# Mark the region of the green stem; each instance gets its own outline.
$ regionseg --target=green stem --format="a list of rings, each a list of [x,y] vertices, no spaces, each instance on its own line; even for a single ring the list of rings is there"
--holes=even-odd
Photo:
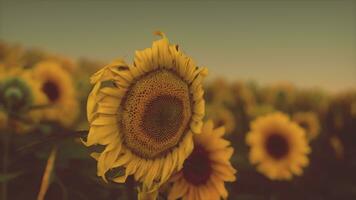
[[[6,133],[1,134],[3,135],[3,168],[3,175],[7,175],[8,162],[9,146],[9,137],[8,133],[4,132]],[[7,180],[4,180],[2,186],[2,198],[3,200],[7,200]]]

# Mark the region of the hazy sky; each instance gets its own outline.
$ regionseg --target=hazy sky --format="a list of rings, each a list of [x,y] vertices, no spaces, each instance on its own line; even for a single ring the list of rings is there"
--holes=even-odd
[[[153,39],[159,39],[151,33],[156,30],[164,31],[172,42],[179,44],[186,53],[194,58],[197,64],[209,67],[211,77],[224,76],[231,80],[238,79],[253,79],[263,84],[281,80],[288,80],[300,86],[320,86],[334,91],[356,86],[356,1],[349,0],[285,1],[216,1],[177,1],[167,0],[139,1],[87,0],[61,1],[47,0],[9,1],[0,0],[0,38],[9,42],[17,42],[29,47],[41,47],[50,51],[74,57],[87,57],[108,62],[117,57],[125,57],[130,64],[135,50],[149,47]]]

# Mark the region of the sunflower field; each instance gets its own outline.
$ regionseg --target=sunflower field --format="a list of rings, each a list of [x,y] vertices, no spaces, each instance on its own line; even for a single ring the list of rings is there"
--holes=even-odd
[[[198,61],[185,54],[184,49],[172,41],[162,32],[156,32],[158,39],[154,40],[151,46],[137,50],[132,61],[120,58],[108,62],[86,59],[75,59],[49,52],[0,41],[0,200],[7,200],[138,200],[173,199],[202,200],[233,199],[240,200],[293,200],[356,199],[356,90],[331,93],[318,89],[299,88],[288,82],[263,85],[253,81],[228,81],[222,77],[210,79],[209,66],[200,66]]]

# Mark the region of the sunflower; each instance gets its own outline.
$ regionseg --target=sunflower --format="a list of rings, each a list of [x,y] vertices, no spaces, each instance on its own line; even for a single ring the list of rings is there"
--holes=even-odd
[[[43,109],[43,119],[50,121],[57,121],[64,126],[67,127],[73,124],[79,112],[78,107],[78,103],[76,97],[75,87],[72,81],[70,74],[63,69],[58,63],[49,61],[45,61],[37,64],[33,69],[33,77],[40,81],[41,87],[42,92],[45,94],[49,107]]]
[[[172,173],[182,168],[184,161],[193,149],[192,135],[200,133],[203,124],[202,120],[205,112],[205,103],[203,96],[202,82],[207,73],[207,69],[197,67],[193,60],[185,55],[176,45],[170,45],[164,33],[158,32],[163,38],[154,42],[151,48],[136,52],[133,65],[128,65],[122,60],[117,60],[100,70],[92,76],[91,81],[94,86],[89,96],[87,106],[87,115],[90,127],[87,139],[83,144],[90,146],[99,144],[105,146],[104,151],[91,154],[97,161],[97,175],[107,180],[108,173],[111,181],[122,183],[126,181],[127,176],[131,175],[146,188],[145,192],[155,191],[162,183],[166,182]]]
[[[31,77],[28,71],[15,68],[10,70],[3,70],[4,74],[0,78],[0,102],[9,113],[13,114],[26,112],[33,106],[44,102],[43,96],[40,92],[39,87],[39,82],[31,78]]]
[[[229,196],[224,184],[225,181],[234,182],[236,179],[235,175],[236,171],[232,166],[229,160],[233,153],[233,148],[229,146],[230,142],[222,138],[225,131],[224,127],[221,127],[214,129],[214,125],[212,121],[208,121],[203,125],[202,134],[194,135],[194,150],[185,161],[182,169],[172,177],[173,185],[167,198],[172,200],[180,198],[191,200],[202,200],[206,199],[217,200],[221,197],[225,199]]]
[[[302,168],[308,165],[309,161],[307,155],[311,150],[308,144],[304,130],[295,123],[291,121],[285,114],[277,112],[260,117],[251,123],[251,130],[246,137],[246,142],[250,147],[249,159],[252,164],[257,164],[257,170],[273,180],[291,180],[293,175],[302,175]]]
[[[213,120],[213,121],[216,126],[217,127],[224,126],[226,131],[226,134],[228,134],[232,133],[235,129],[236,125],[235,121],[235,117],[233,113],[228,109],[221,105],[212,105],[208,107],[207,108],[207,117]]]
[[[40,112],[35,109],[31,109],[35,106],[39,106],[45,104],[45,99],[44,95],[40,92],[40,85],[38,81],[33,79],[28,71],[14,68],[10,70],[3,70],[4,74],[0,78],[0,107],[4,107],[0,109],[8,115],[8,124],[16,124],[21,127],[25,126],[29,123],[34,123],[40,121]],[[17,128],[13,127],[13,129],[16,133],[25,131],[17,131]]]
[[[305,130],[306,134],[308,139],[311,140],[315,139],[319,134],[320,130],[320,124],[319,120],[317,116],[314,112],[298,112],[294,114],[292,118],[294,122],[295,122],[301,127]]]

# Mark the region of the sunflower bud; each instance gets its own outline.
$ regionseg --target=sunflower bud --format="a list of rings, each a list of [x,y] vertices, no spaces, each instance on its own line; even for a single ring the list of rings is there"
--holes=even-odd
[[[26,83],[26,82],[19,77],[12,77],[8,79],[4,81],[4,82],[0,88],[0,98],[6,110],[10,112],[22,112],[26,110],[31,106],[32,102],[32,94],[30,88]]]

